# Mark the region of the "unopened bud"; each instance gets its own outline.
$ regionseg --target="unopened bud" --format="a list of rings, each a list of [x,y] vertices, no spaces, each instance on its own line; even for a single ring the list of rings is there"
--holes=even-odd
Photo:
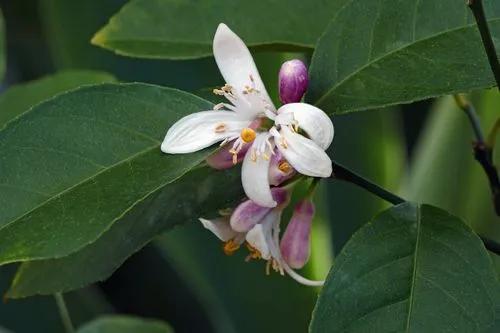
[[[279,74],[279,93],[280,99],[283,104],[294,103],[300,102],[301,99],[308,87],[308,73],[305,64],[301,60],[295,59],[294,60],[286,61],[281,67]]]
[[[312,221],[315,209],[312,201],[306,199],[306,200],[301,201],[296,205],[291,219],[285,231],[280,243],[280,247],[282,256],[289,266],[295,269],[301,269],[307,262],[310,255],[310,237]]]
[[[231,228],[238,232],[246,232],[262,221],[262,220],[273,208],[261,206],[250,200],[246,200],[235,209],[230,219]],[[287,204],[289,199],[289,192],[285,189],[277,187],[271,189],[273,197],[277,204],[277,207]]]

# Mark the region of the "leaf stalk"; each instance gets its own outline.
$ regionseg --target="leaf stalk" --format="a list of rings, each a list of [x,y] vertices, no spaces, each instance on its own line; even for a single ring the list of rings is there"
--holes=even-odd
[[[66,333],[75,333],[74,327],[71,320],[63,295],[60,293],[55,293],[54,295],[56,302],[61,318],[63,325],[65,329]]]
[[[406,200],[398,196],[354,172],[332,160],[333,172],[331,178],[346,181],[354,184],[362,188],[388,202],[395,205],[406,202]],[[482,241],[486,249],[493,253],[500,255],[500,243],[485,237],[478,235]]]

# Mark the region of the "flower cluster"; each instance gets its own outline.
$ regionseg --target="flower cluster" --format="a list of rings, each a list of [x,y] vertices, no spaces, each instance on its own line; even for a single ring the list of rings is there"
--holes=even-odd
[[[224,169],[242,161],[241,182],[248,200],[239,205],[230,216],[224,216],[215,220],[200,219],[205,227],[210,230],[225,243],[224,249],[227,254],[231,254],[245,242],[250,252],[249,258],[261,258],[268,261],[268,266],[282,273],[286,272],[300,282],[314,286],[318,283],[303,278],[291,269],[302,267],[307,261],[309,254],[309,241],[310,227],[314,209],[311,202],[307,199],[299,203],[280,243],[279,226],[283,209],[289,204],[290,189],[285,186],[278,187],[298,173],[312,177],[329,177],[332,172],[331,160],[325,152],[333,140],[334,130],[332,122],[324,112],[314,106],[300,102],[308,84],[307,69],[299,59],[285,62],[280,71],[280,98],[284,105],[276,109],[267,92],[248,49],[242,40],[224,24],[220,24],[213,40],[214,57],[226,84],[219,89],[214,89],[215,94],[224,97],[227,101],[214,106],[213,110],[201,111],[182,118],[169,129],[161,146],[163,152],[173,154],[194,152],[220,142],[222,149],[206,160],[213,168]]]

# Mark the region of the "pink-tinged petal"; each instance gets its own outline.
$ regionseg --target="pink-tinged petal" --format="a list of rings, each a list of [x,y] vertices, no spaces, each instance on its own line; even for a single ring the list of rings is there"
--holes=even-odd
[[[274,134],[276,145],[287,161],[294,167],[296,171],[302,174],[313,177],[330,177],[332,173],[332,164],[330,159],[323,149],[320,147],[313,141],[301,135],[294,132],[286,126],[283,126],[280,132]]]
[[[161,150],[166,153],[190,153],[210,146],[215,143],[236,135],[244,128],[249,125],[249,120],[242,120],[240,116],[236,113],[231,111],[213,111],[205,111],[194,113],[182,118],[173,125],[168,131],[161,146]]]
[[[269,178],[270,184],[276,186],[293,177],[297,173],[294,169],[286,160],[278,149],[275,149],[275,154],[271,158],[269,170]]]
[[[284,62],[279,72],[279,93],[280,99],[283,104],[300,102],[301,99],[307,89],[309,80],[307,68],[301,60],[297,59]]]
[[[285,231],[280,243],[280,247],[282,256],[289,266],[295,269],[301,269],[307,262],[310,255],[310,236],[312,221],[314,214],[314,204],[309,200],[303,200],[296,205],[291,219]]]
[[[230,219],[230,224],[232,229],[238,232],[246,232],[253,228],[257,224],[261,222],[271,210],[272,208],[260,206],[251,200],[246,200],[235,209]],[[290,194],[287,189],[276,187],[271,190],[273,198],[278,206],[284,206],[288,203]]]
[[[198,218],[205,228],[209,230],[221,240],[221,241],[226,242],[236,237],[239,234],[231,228],[229,221],[227,217],[223,217],[210,220],[202,218]]]
[[[218,151],[207,158],[206,161],[209,166],[215,169],[222,170],[230,168],[234,166],[233,159],[233,155],[230,151],[233,146],[234,140],[227,144]],[[250,144],[246,144],[237,154],[237,163],[243,162],[244,157],[250,146]]]
[[[266,105],[274,111],[274,106],[267,92],[254,62],[251,54],[243,41],[232,31],[225,24],[221,23],[218,27],[213,40],[213,50],[215,59],[221,73],[227,83],[234,88],[241,94],[245,89],[246,86],[254,87],[259,92],[258,96],[260,101],[264,101]]]
[[[320,109],[307,103],[292,103],[281,106],[278,110],[278,114],[275,120],[276,124],[282,125],[290,125],[290,118],[294,119],[299,128],[307,133],[308,137],[324,150],[326,150],[330,145],[334,136],[334,127],[331,119]]]

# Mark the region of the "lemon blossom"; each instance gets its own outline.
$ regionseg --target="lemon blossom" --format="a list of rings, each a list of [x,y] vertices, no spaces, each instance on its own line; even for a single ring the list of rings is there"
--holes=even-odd
[[[221,89],[215,89],[214,93],[225,97],[228,102],[217,104],[213,110],[200,111],[182,118],[169,129],[161,146],[162,152],[174,154],[188,153],[200,150],[218,142],[222,145],[232,142],[231,152],[235,163],[238,159],[238,153],[244,149],[249,148],[243,160],[241,180],[247,197],[260,206],[273,207],[277,205],[271,194],[269,172],[271,156],[279,151],[289,164],[299,173],[313,177],[329,177],[332,172],[331,161],[325,151],[333,140],[334,130],[332,122],[324,112],[314,106],[304,103],[290,103],[276,109],[267,92],[251,55],[243,41],[224,24],[219,24],[213,42],[213,51],[216,62],[226,83]],[[274,125],[270,129],[261,128],[253,129],[252,124],[264,118],[274,120]]]

